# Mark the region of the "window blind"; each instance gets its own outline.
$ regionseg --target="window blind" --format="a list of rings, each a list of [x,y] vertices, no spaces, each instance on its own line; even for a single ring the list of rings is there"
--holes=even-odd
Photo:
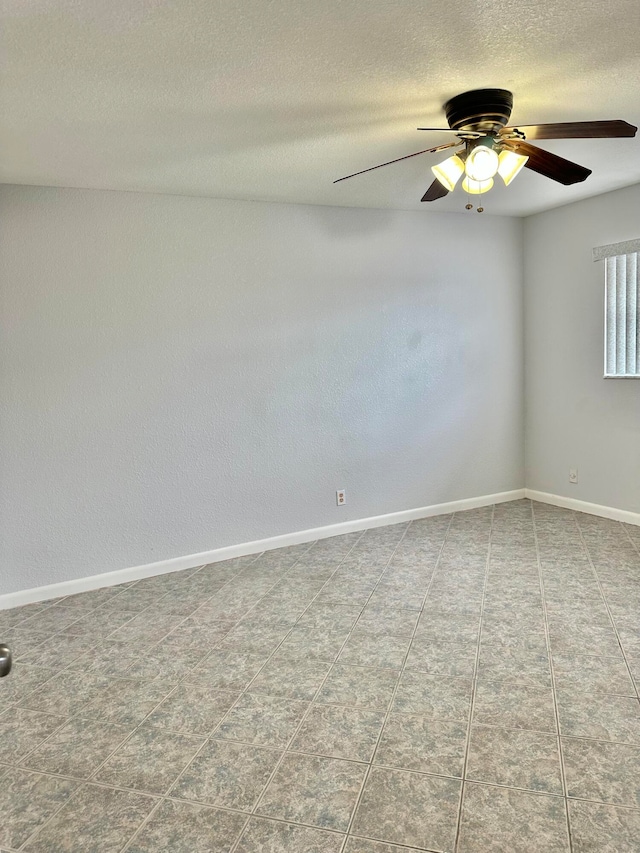
[[[640,375],[640,253],[637,251],[607,256],[605,260],[606,272],[605,372],[606,376],[627,376]]]

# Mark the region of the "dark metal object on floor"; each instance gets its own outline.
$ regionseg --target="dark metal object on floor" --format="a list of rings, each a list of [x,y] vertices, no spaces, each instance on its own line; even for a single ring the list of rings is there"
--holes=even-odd
[[[10,648],[4,644],[0,644],[0,678],[10,674],[12,662]]]

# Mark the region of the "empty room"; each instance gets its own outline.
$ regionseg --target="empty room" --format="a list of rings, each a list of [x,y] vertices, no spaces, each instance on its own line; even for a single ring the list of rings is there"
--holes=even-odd
[[[634,0],[420,2],[416,0],[3,0],[0,14],[0,853],[640,853],[640,134],[640,5]]]

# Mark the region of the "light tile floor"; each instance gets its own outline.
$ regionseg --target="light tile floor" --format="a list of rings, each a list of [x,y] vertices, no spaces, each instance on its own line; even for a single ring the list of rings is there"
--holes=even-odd
[[[639,853],[640,844],[640,528],[523,501],[329,539],[0,613],[0,637],[13,645],[17,662],[12,676],[0,682],[0,850],[39,853],[280,853],[401,853],[409,849],[477,853]]]

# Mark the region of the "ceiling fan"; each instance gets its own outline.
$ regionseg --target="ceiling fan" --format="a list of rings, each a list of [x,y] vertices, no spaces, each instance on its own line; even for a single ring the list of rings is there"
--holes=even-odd
[[[412,157],[456,147],[457,151],[446,160],[432,168],[435,179],[422,198],[421,202],[431,202],[443,197],[454,189],[459,179],[464,175],[462,187],[468,194],[481,195],[492,188],[497,173],[507,186],[524,167],[565,185],[569,185],[583,181],[591,174],[591,170],[530,144],[527,140],[550,139],[635,137],[637,127],[621,120],[576,122],[530,125],[507,126],[513,106],[513,93],[503,89],[480,89],[463,93],[452,98],[443,105],[449,128],[417,128],[422,131],[438,131],[456,134],[456,141],[419,151],[340,178],[335,183]],[[467,210],[474,206],[467,203]]]

